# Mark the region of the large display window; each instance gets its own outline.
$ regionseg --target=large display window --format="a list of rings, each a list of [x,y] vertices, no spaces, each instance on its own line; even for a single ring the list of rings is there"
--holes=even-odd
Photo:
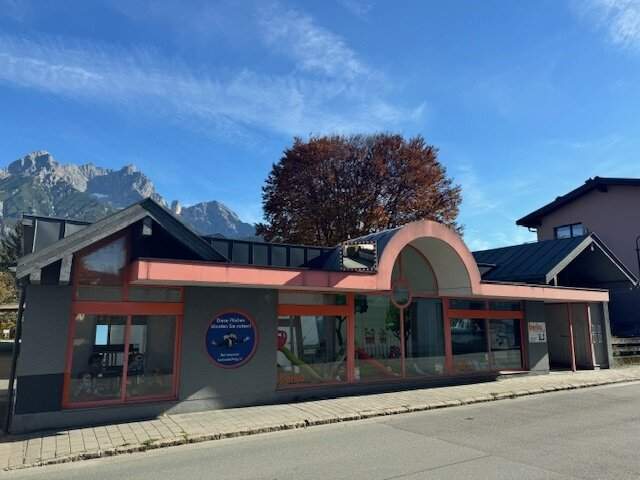
[[[70,386],[67,399],[69,403],[92,402],[115,400],[120,400],[122,396],[124,366],[126,317],[105,315],[77,314],[74,320],[74,328]]]
[[[447,312],[449,320],[452,349],[452,361],[451,369],[453,373],[511,370],[520,370],[525,367],[521,323],[524,318],[522,302],[518,300],[472,299],[449,299]]]
[[[119,403],[129,401],[153,399],[169,399],[175,397],[179,317],[175,315],[118,315],[78,313],[73,318],[70,363],[67,373],[65,406],[81,406],[89,404]]]
[[[405,324],[404,335],[406,339],[405,354],[405,376],[418,376],[441,375],[445,373],[446,363],[444,326],[442,302],[438,299],[417,298],[413,300],[409,307],[404,312],[404,320]]]
[[[402,376],[400,310],[393,304],[388,296],[376,295],[357,296],[355,300],[356,309],[355,318],[355,366],[354,377],[356,381],[396,378]]]
[[[490,335],[491,363],[494,369],[502,370],[518,369],[522,368],[522,336],[520,320],[514,319],[491,319],[489,322]]]
[[[486,320],[482,319],[458,318],[454,318],[450,320],[453,361],[453,367],[456,372],[471,372],[489,370],[489,348],[487,339]]]
[[[74,261],[74,298],[70,325],[63,397],[63,405],[67,408],[119,403],[172,399],[177,397],[177,377],[183,305],[183,289],[178,287],[127,285],[126,272],[129,256],[128,237],[125,233],[105,240],[78,254]]]
[[[391,299],[392,293],[375,295],[337,294],[280,293],[280,300],[296,301],[295,305],[279,305],[277,366],[279,387],[320,385],[330,383],[374,382],[524,369],[524,360],[521,322],[524,318],[521,302],[508,300],[458,299],[421,296],[408,298],[409,303],[401,309]]]
[[[343,382],[347,380],[346,370],[347,346],[347,319],[343,316],[311,315],[292,315],[278,317],[278,350],[277,354],[278,384],[280,386],[334,382]]]

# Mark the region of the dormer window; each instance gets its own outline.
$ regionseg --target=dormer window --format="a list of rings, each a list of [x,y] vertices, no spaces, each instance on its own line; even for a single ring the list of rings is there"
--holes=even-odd
[[[564,226],[555,227],[554,230],[555,238],[560,239],[576,237],[583,236],[586,234],[586,229],[582,223],[574,223],[576,224],[562,225]]]

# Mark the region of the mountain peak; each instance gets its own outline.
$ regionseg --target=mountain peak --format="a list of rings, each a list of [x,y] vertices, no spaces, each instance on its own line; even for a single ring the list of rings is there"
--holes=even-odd
[[[131,174],[138,173],[139,171],[138,167],[136,165],[132,164],[128,164],[121,168],[120,171],[126,174]]]
[[[151,180],[133,164],[128,164],[117,170],[100,167],[90,162],[80,165],[58,163],[48,151],[41,150],[32,152],[13,162],[5,169],[0,169],[0,225],[4,219],[17,219],[25,212],[91,221],[95,221],[109,213],[149,197],[166,206],[167,202],[157,193]],[[171,206],[172,211],[202,234],[218,234],[231,237],[251,237],[255,235],[255,227],[242,221],[235,212],[219,201],[213,200],[183,208],[177,200]]]
[[[51,171],[58,167],[59,165],[48,151],[44,150],[38,150],[30,153],[21,158],[16,160],[9,165],[7,169],[8,173],[14,175],[32,175],[40,172],[44,170]]]

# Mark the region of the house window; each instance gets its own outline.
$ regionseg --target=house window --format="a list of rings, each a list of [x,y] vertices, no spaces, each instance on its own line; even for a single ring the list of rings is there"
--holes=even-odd
[[[574,223],[576,224],[565,225],[557,227],[556,226],[554,230],[556,239],[560,239],[576,237],[582,236],[586,234],[586,229],[582,223]]]

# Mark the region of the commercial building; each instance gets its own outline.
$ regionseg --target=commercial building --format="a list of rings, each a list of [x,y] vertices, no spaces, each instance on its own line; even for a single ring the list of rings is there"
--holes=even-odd
[[[307,398],[465,381],[493,379],[502,374],[547,373],[551,363],[562,368],[604,368],[610,364],[608,306],[609,292],[596,288],[565,287],[538,281],[540,275],[600,275],[587,270],[597,264],[600,272],[632,285],[638,281],[595,237],[587,244],[551,248],[555,255],[550,262],[550,251],[520,253],[521,266],[505,255],[472,254],[455,232],[433,221],[421,221],[329,247],[275,244],[199,236],[149,198],[93,224],[37,217],[25,218],[26,255],[18,262],[17,275],[24,285],[23,312],[11,415],[13,432],[156,416],[160,414],[300,400]],[[504,280],[524,270],[538,277]]]

